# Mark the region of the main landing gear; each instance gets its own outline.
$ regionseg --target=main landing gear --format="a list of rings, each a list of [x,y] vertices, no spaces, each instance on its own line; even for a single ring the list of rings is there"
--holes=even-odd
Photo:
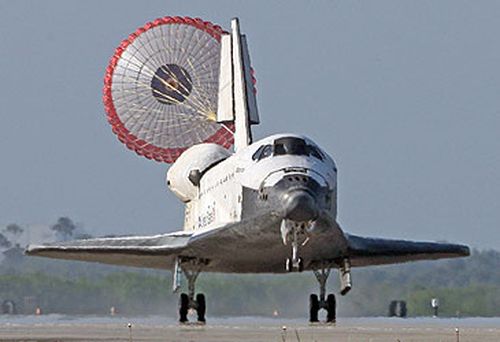
[[[309,305],[309,320],[311,323],[315,323],[319,322],[318,315],[320,309],[325,309],[327,313],[326,323],[335,323],[336,319],[336,299],[334,294],[329,294],[325,299],[326,291],[326,283],[331,270],[330,268],[322,269],[313,271],[316,278],[319,283],[320,287],[320,294],[318,300],[318,295],[314,294],[310,294]]]
[[[188,323],[188,316],[189,310],[195,310],[197,314],[197,322],[201,324],[205,324],[206,320],[205,316],[206,312],[206,303],[204,294],[199,293],[195,295],[195,282],[202,269],[208,262],[207,260],[178,258],[175,265],[173,287],[174,292],[177,292],[180,287],[180,278],[183,273],[188,282],[188,293],[181,293],[179,301],[179,322],[183,324]]]
[[[318,323],[319,321],[318,315],[320,310],[323,309],[327,311],[326,323],[336,323],[336,298],[333,293],[326,295],[326,283],[331,271],[331,264],[322,262],[321,267],[313,270],[315,276],[319,284],[320,290],[319,299],[317,294],[311,294],[309,300],[309,319],[310,323]],[[341,286],[340,292],[343,296],[351,289],[352,285],[350,270],[350,263],[348,259],[344,259],[338,263]]]
[[[320,294],[311,294],[309,301],[309,319],[311,323],[319,322],[318,316],[319,310],[324,309],[327,311],[326,323],[334,323],[336,320],[336,298],[333,293],[326,295],[326,283],[331,271],[332,266],[338,267],[339,271],[341,287],[340,290],[341,295],[347,294],[352,287],[351,270],[349,258],[344,258],[333,261],[327,261],[313,262],[317,267],[312,266],[315,277],[318,281],[320,288]],[[298,256],[298,251],[300,246],[304,246],[309,241],[308,232],[314,229],[315,225],[315,221],[297,222],[287,219],[283,219],[280,226],[282,240],[285,245],[291,243],[292,249],[291,258],[287,258],[285,264],[285,268],[287,272],[297,271],[301,273],[304,269],[304,262],[302,258]]]

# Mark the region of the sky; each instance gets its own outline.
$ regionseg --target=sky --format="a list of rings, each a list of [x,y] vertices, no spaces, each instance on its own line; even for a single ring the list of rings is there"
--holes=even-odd
[[[253,66],[256,72],[261,125],[254,129],[257,138],[280,132],[302,133],[313,139],[336,160],[339,171],[339,222],[346,231],[360,235],[459,242],[478,248],[500,249],[500,48],[500,2],[488,1],[71,1],[0,1],[0,226],[14,222],[22,225],[54,223],[59,216],[68,216],[94,235],[162,233],[182,229],[183,205],[165,186],[165,174],[168,166],[139,157],[119,143],[106,121],[102,100],[103,75],[110,57],[119,43],[138,27],[158,17],[178,15],[200,17],[229,29],[231,17],[239,17],[243,33],[247,35]]]

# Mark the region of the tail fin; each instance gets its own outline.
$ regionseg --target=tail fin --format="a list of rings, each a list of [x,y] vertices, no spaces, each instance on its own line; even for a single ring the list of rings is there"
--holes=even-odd
[[[222,35],[221,40],[221,51],[218,100],[217,118],[217,122],[234,121],[235,125],[235,132],[234,136],[235,144],[235,151],[245,147],[252,142],[252,138],[251,125],[259,123],[259,119],[250,63],[250,59],[245,35],[240,34],[238,18],[234,18],[231,22],[231,33]]]

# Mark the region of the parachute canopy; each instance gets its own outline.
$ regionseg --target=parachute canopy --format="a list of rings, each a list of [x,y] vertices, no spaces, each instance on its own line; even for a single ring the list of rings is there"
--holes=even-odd
[[[164,17],[149,23],[138,29],[122,42],[111,59],[105,75],[103,97],[106,111],[113,131],[126,146],[140,155],[162,162],[172,163],[190,146],[201,143],[216,143],[228,149],[233,143],[233,122],[223,124],[216,122],[218,84],[220,63],[220,41],[223,31],[219,26],[201,20],[184,17]]]

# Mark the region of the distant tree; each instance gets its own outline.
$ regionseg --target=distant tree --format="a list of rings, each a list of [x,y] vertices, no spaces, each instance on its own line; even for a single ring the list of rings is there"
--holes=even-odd
[[[3,252],[5,259],[3,260],[3,264],[10,266],[16,266],[20,264],[24,258],[24,249],[20,247],[19,243],[14,245],[14,246],[10,248]]]
[[[16,236],[22,234],[24,230],[18,225],[16,224],[10,224],[5,228],[5,232],[9,233]]]
[[[82,239],[91,239],[93,236],[87,233],[80,233],[75,236],[75,239],[79,240]]]
[[[60,217],[57,222],[57,223],[52,226],[50,229],[54,231],[64,239],[67,239],[72,236],[76,228],[76,226],[72,220],[70,218],[66,217]]]
[[[12,244],[4,235],[0,233],[0,247],[3,248],[9,248],[13,245]]]

